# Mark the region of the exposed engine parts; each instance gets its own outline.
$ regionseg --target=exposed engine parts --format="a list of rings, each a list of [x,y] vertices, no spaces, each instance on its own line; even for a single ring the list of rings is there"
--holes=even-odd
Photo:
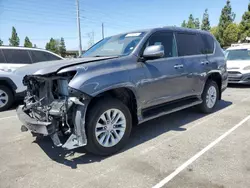
[[[47,134],[43,126],[43,132],[42,132],[36,128],[35,132],[50,136],[56,146],[61,146],[67,149],[71,149],[86,145],[87,142],[84,125],[84,121],[77,119],[78,118],[85,118],[81,116],[85,114],[86,104],[83,103],[84,98],[83,94],[80,99],[74,96],[74,90],[68,88],[68,84],[73,75],[69,74],[68,75],[58,76],[51,76],[47,77],[43,76],[26,76],[24,79],[24,83],[27,87],[27,95],[25,99],[25,104],[22,108],[22,111],[28,116],[24,118],[30,118],[35,120],[41,124],[42,121],[46,127]],[[70,135],[64,146],[61,142],[58,136],[58,131],[66,135]],[[32,123],[29,123],[30,125],[29,129],[32,129]],[[76,94],[79,98],[79,93]],[[81,111],[78,111],[80,107]]]

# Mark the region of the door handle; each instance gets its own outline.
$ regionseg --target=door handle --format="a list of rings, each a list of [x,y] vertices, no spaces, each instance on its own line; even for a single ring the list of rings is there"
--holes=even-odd
[[[201,65],[208,65],[210,63],[208,61],[205,61],[201,62]]]
[[[176,69],[180,69],[184,67],[183,64],[178,64],[173,67]]]

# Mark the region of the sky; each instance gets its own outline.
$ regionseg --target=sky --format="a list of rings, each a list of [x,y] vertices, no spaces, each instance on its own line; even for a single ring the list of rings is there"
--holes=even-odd
[[[83,49],[86,50],[91,42],[97,42],[102,39],[102,31],[101,26],[104,22],[104,33],[105,37],[134,30],[143,29],[166,26],[180,26],[183,20],[187,20],[191,12],[195,18],[201,19],[206,8],[207,8],[209,13],[211,26],[217,26],[222,9],[225,5],[227,0],[79,0],[80,6],[80,13],[82,40]],[[0,39],[3,40],[5,45],[9,44],[8,39],[10,38],[12,26],[16,28],[20,41],[20,45],[23,45],[25,36],[28,36],[33,44],[40,48],[45,48],[45,45],[51,37],[57,39],[64,37],[66,44],[67,50],[77,50],[79,45],[78,41],[78,37],[76,17],[76,0],[0,0]],[[247,9],[249,0],[231,0],[232,9],[236,16],[235,22],[239,23],[243,14]]]

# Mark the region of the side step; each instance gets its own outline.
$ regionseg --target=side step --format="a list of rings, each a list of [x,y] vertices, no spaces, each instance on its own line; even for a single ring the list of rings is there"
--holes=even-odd
[[[177,101],[167,104],[163,105],[153,108],[147,109],[143,111],[143,120],[140,122],[145,122],[155,118],[159,117],[175,112],[191,107],[202,103],[203,102],[201,99],[197,98],[188,98],[190,99],[180,100],[182,101]]]

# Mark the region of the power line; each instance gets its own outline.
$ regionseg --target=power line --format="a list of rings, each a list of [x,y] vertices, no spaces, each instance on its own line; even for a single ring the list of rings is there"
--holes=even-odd
[[[74,10],[75,4],[73,3],[68,3],[67,1],[63,3],[61,1],[57,3],[56,4],[55,0],[48,2],[50,3],[39,2],[39,4],[37,0],[26,0],[24,1],[16,1],[15,4],[9,3],[4,4],[4,5],[8,5],[9,7],[9,5],[13,6],[14,4],[14,8],[16,5],[19,9],[22,5],[25,7],[37,7],[38,5],[39,9],[45,8],[47,9],[51,8],[51,10],[56,11],[60,9],[63,10],[65,10],[65,8],[57,5],[67,5],[67,11],[70,10],[73,12]],[[70,6],[72,6],[72,9],[69,9]],[[56,10],[55,8],[56,6]]]
[[[88,5],[86,5],[84,6],[88,8],[84,9],[79,9],[82,11],[86,11],[86,12],[90,11],[94,11],[94,12],[99,14],[99,13],[106,16],[106,17],[110,17],[110,16],[112,12],[115,16],[119,15],[123,15],[121,16],[126,17],[127,20],[128,18],[132,20],[130,21],[134,21],[135,17],[127,14],[127,12],[122,11],[116,12],[118,11],[113,10],[110,12],[109,13],[109,14],[102,12],[102,9],[92,8],[93,7],[89,8]],[[128,21],[127,23],[129,23]]]
[[[121,25],[110,21],[111,22],[107,21],[101,20],[103,21],[99,20],[99,21],[87,18],[88,17],[80,17],[83,19],[88,21],[89,22],[96,23],[100,26],[103,22],[106,23],[110,23],[110,25],[115,26],[120,28],[125,26],[128,27],[133,27],[133,25],[129,25],[123,24],[121,22]]]
[[[15,12],[15,14],[18,13],[16,14],[22,13],[20,14],[25,13],[25,14],[30,13],[34,13],[34,15],[45,15],[49,16],[54,15],[58,16],[59,15],[60,17],[67,18],[70,16],[75,16],[75,13],[69,13],[65,14],[67,13],[56,12],[52,12],[44,10],[42,10],[42,9],[38,11],[33,9],[22,8],[20,9],[9,7],[3,7],[2,10],[6,10],[11,12]]]
[[[14,21],[33,24],[35,25],[39,25],[42,26],[41,24],[46,24],[43,26],[49,25],[54,25],[59,26],[68,27],[68,26],[64,24],[67,23],[73,24],[73,21],[65,21],[57,20],[59,21],[51,20],[45,20],[45,19],[42,21],[40,21],[29,19],[28,20],[20,18],[15,18],[9,17],[8,20],[4,19],[0,22],[2,23],[5,22]]]

